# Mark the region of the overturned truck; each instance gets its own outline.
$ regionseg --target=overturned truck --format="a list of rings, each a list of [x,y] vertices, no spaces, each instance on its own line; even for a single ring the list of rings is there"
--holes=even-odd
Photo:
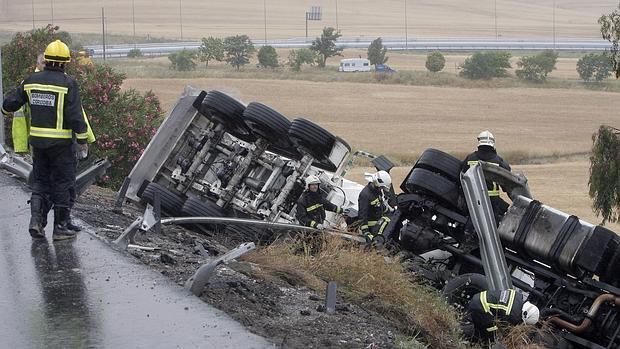
[[[122,195],[132,201],[152,204],[159,200],[164,214],[175,217],[234,217],[247,223],[248,219],[287,224],[296,223],[294,216],[296,203],[304,189],[303,180],[308,175],[317,175],[329,201],[352,212],[349,222],[355,219],[358,195],[363,185],[342,178],[355,156],[346,142],[309,120],[298,118],[292,121],[268,106],[255,102],[246,105],[219,91],[203,91],[187,88],[148,146],[125,182]],[[494,251],[505,258],[512,284],[525,292],[555,329],[559,347],[620,348],[620,237],[605,228],[593,225],[534,200],[527,187],[527,178],[498,168],[481,164],[486,178],[497,182],[509,193],[512,203],[496,229],[502,245]],[[461,161],[439,150],[428,149],[421,155],[400,187],[402,193],[397,196],[398,208],[386,232],[388,246],[408,263],[411,269],[439,289],[457,306],[465,306],[472,295],[488,287],[483,260],[484,250],[475,229],[461,183]],[[264,225],[232,224],[201,224],[193,227],[207,234],[220,233],[234,240],[269,241],[276,234]],[[329,213],[326,221],[333,228],[347,228],[344,219]],[[380,157],[372,161],[377,169],[390,171],[392,164]]]

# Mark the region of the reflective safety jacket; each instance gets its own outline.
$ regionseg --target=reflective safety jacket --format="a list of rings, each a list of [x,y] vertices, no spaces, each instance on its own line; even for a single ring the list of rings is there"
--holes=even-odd
[[[480,146],[478,150],[468,155],[462,164],[462,172],[466,172],[469,168],[469,167],[478,163],[478,161],[484,161],[493,164],[495,164],[505,169],[510,171],[511,169],[510,165],[504,160],[500,157],[492,147],[488,146]],[[490,197],[496,197],[500,196],[500,189],[497,183],[491,181],[487,181],[488,193]]]
[[[360,193],[358,200],[358,218],[361,224],[360,228],[363,233],[367,233],[368,230],[376,226],[380,219],[384,217],[384,213],[386,212],[386,208],[384,204],[384,199],[380,189],[375,187],[372,183],[369,183]],[[385,227],[379,227],[378,231],[382,232]],[[389,223],[389,219],[383,221]]]
[[[88,138],[87,131],[87,124],[84,120],[77,81],[60,70],[46,67],[44,71],[34,73],[27,78],[11,93],[5,98],[2,107],[2,113],[6,114],[17,111],[23,106],[27,104],[30,109],[31,116],[29,136],[29,142],[33,147],[42,148],[47,148],[57,145],[71,145],[74,135],[78,143],[86,143]]]
[[[328,201],[322,193],[318,192],[312,192],[306,189],[297,202],[296,217],[300,224],[314,228],[319,224],[323,224],[326,217],[325,210],[330,211],[338,214],[342,212],[341,208]]]
[[[469,311],[472,317],[473,324],[478,335],[484,338],[492,336],[497,329],[497,321],[506,322],[512,325],[520,324],[523,320],[522,319],[521,313],[524,302],[523,297],[521,293],[511,289],[512,290],[494,291],[484,291],[474,295],[469,304]]]

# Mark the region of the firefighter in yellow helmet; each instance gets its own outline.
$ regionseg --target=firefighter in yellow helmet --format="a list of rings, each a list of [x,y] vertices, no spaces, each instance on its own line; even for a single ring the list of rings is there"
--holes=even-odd
[[[29,142],[33,152],[33,178],[31,204],[31,218],[29,226],[30,235],[34,238],[44,238],[43,220],[44,198],[48,194],[54,207],[54,219],[53,240],[60,240],[75,238],[75,233],[67,228],[71,198],[70,189],[75,181],[76,167],[76,157],[73,145],[73,137],[76,138],[80,152],[87,152],[87,125],[84,120],[77,81],[64,73],[65,65],[71,61],[69,47],[58,39],[48,45],[44,53],[46,62],[44,70],[30,75],[14,90],[5,97],[1,110],[3,114],[13,113],[26,104],[30,109],[30,121]]]
[[[93,63],[89,55],[86,51],[79,51],[77,54],[77,63],[81,65],[93,65]]]

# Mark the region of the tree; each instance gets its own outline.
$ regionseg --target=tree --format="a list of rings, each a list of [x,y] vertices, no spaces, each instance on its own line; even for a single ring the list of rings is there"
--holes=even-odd
[[[196,69],[196,64],[195,60],[197,56],[196,52],[185,49],[181,50],[181,51],[169,54],[168,57],[171,63],[170,69],[181,71],[190,71]]]
[[[368,59],[372,65],[382,64],[386,63],[389,57],[386,57],[387,49],[382,43],[382,38],[379,37],[371,42],[369,46],[367,51],[367,55]]]
[[[343,51],[343,48],[339,48],[336,46],[336,42],[341,35],[340,31],[336,31],[336,29],[332,27],[325,27],[320,37],[317,37],[312,43],[310,49],[317,53],[318,66],[322,68],[326,66],[326,61],[329,57],[338,56],[342,56],[341,52]]]
[[[442,70],[445,66],[445,59],[442,53],[438,51],[436,51],[429,54],[428,53],[427,59],[425,65],[427,69],[428,70],[432,72],[438,72]]]
[[[620,78],[620,49],[619,45],[620,39],[620,3],[618,9],[606,15],[602,15],[599,19],[598,22],[601,27],[601,33],[603,38],[609,41],[612,45],[609,56],[616,79]]]
[[[224,58],[224,45],[222,39],[218,38],[210,37],[208,38],[202,38],[202,43],[198,50],[200,61],[205,62],[207,68],[210,61],[215,60],[221,62]]]
[[[288,58],[288,64],[292,69],[294,71],[300,71],[303,64],[314,64],[317,60],[316,53],[310,49],[304,48],[294,50],[290,50]]]
[[[143,57],[143,55],[142,51],[138,48],[134,48],[130,50],[127,55],[128,58],[138,58]]]
[[[592,54],[587,54],[578,60],[576,69],[580,76],[580,78],[586,82],[592,82],[590,81],[600,82],[609,76],[613,67],[612,61],[606,53],[590,53]]]
[[[607,126],[600,126],[598,133],[593,135],[593,143],[592,154],[590,158],[590,163],[589,194],[593,201],[593,210],[598,216],[602,216],[602,223],[608,222],[618,222],[620,217],[620,130]]]
[[[250,38],[246,35],[239,35],[235,36],[231,36],[224,39],[224,48],[226,55],[226,61],[238,70],[239,70],[241,66],[248,64],[252,54],[255,52],[255,48]]]
[[[555,69],[556,61],[557,63],[558,54],[551,50],[546,50],[536,55],[523,57],[517,62],[517,66],[521,69],[516,69],[516,75],[521,79],[533,82],[537,82],[539,83],[545,81],[548,74]]]
[[[278,55],[274,47],[267,45],[260,47],[258,53],[258,57],[259,65],[265,68],[274,68],[278,67]]]
[[[459,74],[464,77],[472,79],[490,79],[496,77],[505,77],[509,75],[506,69],[512,68],[509,61],[511,56],[510,52],[477,52],[467,58],[461,66],[462,70]]]

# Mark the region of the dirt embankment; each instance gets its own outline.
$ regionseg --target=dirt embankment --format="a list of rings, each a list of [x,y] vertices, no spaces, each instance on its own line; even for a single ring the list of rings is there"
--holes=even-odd
[[[278,347],[291,348],[394,348],[408,337],[393,323],[375,311],[339,300],[336,313],[332,315],[326,314],[324,308],[324,295],[309,288],[297,273],[270,273],[269,278],[256,276],[263,274],[260,265],[247,262],[234,262],[227,266],[220,267],[201,296],[203,300],[226,312],[249,328],[253,332],[271,339]],[[228,243],[225,239],[198,234],[182,227],[172,226],[163,228],[161,234],[149,233],[137,237],[137,243],[156,249],[150,251],[130,248],[128,252],[144,263],[159,271],[182,286],[201,264],[226,252]],[[125,205],[123,215],[111,212],[115,193],[96,187],[92,187],[81,196],[75,208],[75,215],[93,227],[96,235],[107,241],[115,239],[142,211],[133,205]]]

